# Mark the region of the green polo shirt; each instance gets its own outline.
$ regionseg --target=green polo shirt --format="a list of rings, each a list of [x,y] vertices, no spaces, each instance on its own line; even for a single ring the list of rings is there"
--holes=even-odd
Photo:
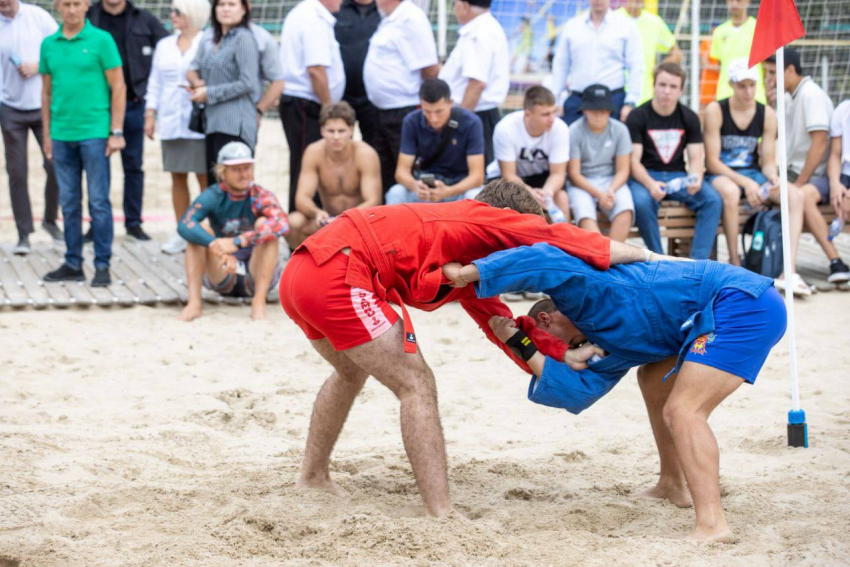
[[[87,20],[78,35],[68,39],[62,35],[62,27],[54,34],[46,38],[41,45],[39,72],[43,75],[50,75],[52,80],[51,121],[51,138],[59,141],[72,142],[93,139],[104,139],[110,136],[110,88],[104,71],[122,67],[122,61],[114,40],[108,32],[98,29]]]

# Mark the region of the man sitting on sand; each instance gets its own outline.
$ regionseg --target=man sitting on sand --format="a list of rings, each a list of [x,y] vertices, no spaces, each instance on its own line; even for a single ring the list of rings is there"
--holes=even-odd
[[[380,205],[382,200],[380,161],[374,149],[364,142],[352,140],[356,117],[353,108],[345,101],[323,107],[319,117],[322,139],[309,145],[304,153],[295,199],[296,211],[291,212],[289,218],[291,231],[287,239],[290,245],[294,248],[346,210],[356,207],[365,208]],[[321,200],[321,208],[314,200],[317,191]]]
[[[285,269],[280,284],[281,303],[288,316],[300,327],[316,351],[335,368],[321,389],[314,405],[301,474],[297,484],[298,488],[316,488],[338,494],[345,492],[330,479],[329,458],[352,404],[370,374],[399,397],[401,409],[401,435],[428,515],[442,517],[450,512],[445,445],[439,416],[435,378],[420,352],[407,310],[410,306],[429,312],[457,300],[495,344],[508,351],[486,324],[495,315],[511,316],[510,310],[496,298],[478,299],[472,289],[451,289],[440,268],[451,260],[470,262],[498,250],[545,241],[570,252],[602,270],[614,263],[641,261],[654,257],[648,252],[563,223],[547,225],[539,204],[523,184],[497,180],[486,186],[474,200],[350,209],[294,251]],[[590,349],[566,352],[566,345],[534,327],[534,322],[526,318],[519,325],[539,341],[540,349],[558,359],[584,360],[590,357]],[[389,304],[400,306],[402,318]],[[520,359],[514,358],[525,369],[529,368]],[[557,346],[548,350],[546,341]]]
[[[616,266],[603,272],[550,245],[544,243],[494,253],[463,267],[457,263],[445,265],[442,272],[460,288],[474,281],[478,298],[495,297],[504,292],[544,292],[552,298],[536,303],[530,312],[539,327],[575,347],[586,340],[596,346],[601,359],[571,366],[538,353],[532,340],[509,319],[495,317],[488,322],[499,339],[515,347],[534,372],[528,396],[534,402],[579,413],[607,393],[633,367],[639,366],[638,379],[660,455],[661,473],[658,485],[643,494],[666,499],[679,506],[695,505],[696,525],[690,537],[708,541],[732,541],[720,502],[718,446],[707,420],[715,407],[745,382],[753,384],[772,347],[784,334],[786,323],[785,304],[769,279],[737,267],[709,261],[638,263]]]
[[[178,226],[178,233],[189,243],[186,252],[186,276],[189,293],[188,303],[179,317],[188,322],[202,315],[201,285],[226,296],[253,298],[251,316],[255,320],[266,319],[266,302],[268,291],[279,281],[281,270],[278,261],[278,238],[287,234],[289,230],[287,218],[274,194],[253,183],[253,158],[250,148],[242,142],[230,142],[219,151],[215,173],[219,183],[209,187],[198,196],[187,210]],[[210,228],[201,225],[206,218],[209,222]]]

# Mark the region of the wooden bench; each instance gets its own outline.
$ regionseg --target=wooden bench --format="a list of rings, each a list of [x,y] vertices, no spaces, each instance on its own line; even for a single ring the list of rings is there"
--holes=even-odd
[[[696,220],[696,213],[680,203],[671,201],[661,202],[658,215],[661,237],[668,239],[668,254],[676,256],[689,256]],[[834,208],[830,205],[820,205],[819,209],[828,224],[832,222],[835,217]],[[603,234],[607,234],[610,227],[610,223],[605,215],[600,212],[598,218],[599,227]],[[739,207],[739,231],[751,214],[747,211],[743,202]],[[629,238],[640,238],[639,230],[634,225],[629,232]],[[850,224],[845,226],[844,232],[850,232]],[[722,225],[718,227],[717,234],[722,234]]]

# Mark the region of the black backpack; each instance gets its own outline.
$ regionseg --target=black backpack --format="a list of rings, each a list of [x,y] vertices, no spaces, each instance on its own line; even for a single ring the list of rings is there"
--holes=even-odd
[[[783,258],[781,220],[781,214],[779,209],[772,209],[754,213],[746,221],[741,233],[741,246],[744,251],[743,266],[749,270],[767,277],[774,278],[778,277],[783,271]],[[745,238],[748,234],[752,237],[751,244],[747,250]]]

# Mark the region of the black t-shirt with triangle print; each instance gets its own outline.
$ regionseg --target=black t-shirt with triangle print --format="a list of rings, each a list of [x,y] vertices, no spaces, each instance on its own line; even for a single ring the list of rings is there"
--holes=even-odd
[[[688,144],[703,142],[698,115],[680,102],[670,116],[662,116],[655,112],[650,100],[629,113],[626,121],[632,142],[644,146],[641,162],[647,170],[670,172],[685,171],[684,152]]]

